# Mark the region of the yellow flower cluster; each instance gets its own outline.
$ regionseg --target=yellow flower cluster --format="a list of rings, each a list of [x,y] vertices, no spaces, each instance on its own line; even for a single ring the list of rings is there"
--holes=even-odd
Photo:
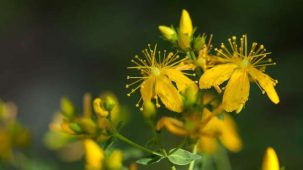
[[[138,71],[140,75],[134,76],[127,76],[127,80],[134,80],[125,86],[132,89],[128,94],[129,96],[140,89],[141,96],[137,105],[144,114],[149,113],[149,114],[157,112],[153,106],[154,101],[157,108],[162,104],[170,111],[181,113],[181,117],[175,118],[165,116],[160,118],[157,123],[156,128],[158,130],[165,128],[170,132],[177,135],[190,137],[196,141],[198,148],[201,152],[212,153],[216,151],[218,140],[229,150],[235,152],[241,150],[242,146],[241,140],[237,132],[235,123],[232,118],[225,112],[231,112],[235,111],[238,113],[243,109],[249,96],[250,82],[255,82],[260,88],[270,99],[275,104],[279,103],[279,97],[275,89],[277,82],[265,73],[266,66],[275,65],[268,56],[270,53],[265,50],[264,45],[259,45],[254,42],[249,46],[247,35],[243,35],[238,42],[236,37],[228,38],[229,48],[227,48],[223,42],[219,48],[214,48],[214,52],[212,55],[212,37],[205,34],[194,36],[195,31],[189,13],[183,9],[181,16],[178,29],[162,25],[158,27],[163,37],[170,42],[179,50],[175,53],[157,51],[157,46],[143,50],[143,57],[137,55],[131,62],[135,65],[127,69]],[[213,101],[205,102],[210,100],[204,98],[212,86],[218,92],[217,97],[213,96]],[[228,81],[224,88],[221,84]],[[200,90],[196,87],[198,82]],[[200,80],[196,81],[196,77]],[[219,119],[218,116],[224,118]]]
[[[247,34],[238,39],[234,36],[228,39],[228,45],[221,43],[220,48],[212,48],[212,35],[208,36],[205,34],[195,35],[196,28],[194,28],[190,15],[186,10],[182,10],[180,21],[177,29],[163,25],[158,27],[164,39],[172,43],[174,49],[169,51],[157,49],[157,45],[149,46],[131,60],[132,65],[127,68],[130,73],[126,78],[128,82],[125,87],[130,90],[126,96],[130,96],[136,92],[140,92],[140,97],[136,104],[153,131],[153,137],[148,143],[158,149],[151,149],[136,143],[119,133],[124,115],[115,96],[109,93],[104,94],[94,99],[87,93],[84,97],[83,113],[79,114],[68,98],[61,98],[61,109],[55,116],[53,121],[50,125],[50,130],[45,139],[47,145],[53,149],[60,149],[64,148],[62,153],[70,160],[77,160],[85,156],[85,170],[118,170],[125,169],[122,164],[123,160],[122,150],[108,149],[115,139],[123,141],[151,155],[136,162],[145,165],[156,163],[164,159],[168,160],[174,170],[176,165],[189,165],[189,170],[195,169],[195,161],[202,158],[197,154],[203,154],[210,157],[223,151],[222,146],[232,152],[238,152],[244,147],[237,129],[236,122],[228,112],[241,112],[249,98],[250,88],[250,82],[255,82],[262,91],[276,105],[280,100],[275,88],[277,81],[265,73],[266,67],[275,64],[268,56],[270,54],[263,45],[259,45],[255,42],[248,44]],[[163,129],[175,135],[183,137],[185,142],[181,145],[168,151],[162,146],[159,135]],[[268,148],[263,161],[262,170],[276,170],[280,168],[277,156],[273,148]],[[161,106],[176,116],[171,116],[156,115]],[[137,164],[131,164],[129,170],[137,170]],[[194,150],[191,152],[184,149],[190,147]],[[0,157],[3,150],[0,146]],[[1,141],[1,129],[0,131],[0,143]]]
[[[11,164],[15,164],[16,154],[19,151],[26,148],[30,145],[31,137],[28,129],[26,128],[18,122],[16,118],[17,114],[17,107],[14,103],[10,102],[3,102],[0,98],[0,161],[6,163]]]
[[[55,115],[54,120],[50,125],[50,131],[46,136],[45,140],[46,144],[50,149],[61,150],[61,156],[65,157],[63,159],[71,161],[81,159],[82,155],[85,155],[86,161],[85,170],[120,170],[122,166],[122,152],[118,150],[108,151],[110,153],[103,151],[101,143],[106,143],[111,137],[112,130],[117,126],[122,117],[119,115],[120,109],[119,104],[115,96],[110,93],[106,93],[92,101],[90,94],[85,94],[83,102],[84,104],[82,115],[77,114],[76,110],[70,100],[65,97],[61,99],[61,111]],[[94,115],[92,110],[96,113]]]

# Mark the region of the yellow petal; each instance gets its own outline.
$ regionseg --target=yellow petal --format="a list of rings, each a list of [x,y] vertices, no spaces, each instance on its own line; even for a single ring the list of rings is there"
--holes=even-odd
[[[107,168],[111,170],[121,170],[123,157],[122,152],[118,150],[114,150],[110,155],[108,159],[107,160]]]
[[[159,97],[167,109],[172,110],[170,111],[181,112],[183,109],[183,102],[181,97],[177,90],[174,86],[169,80],[169,79],[164,76],[158,76],[156,81],[155,88],[156,93]]]
[[[279,97],[274,87],[276,85],[276,81],[274,80],[269,76],[263,73],[257,69],[252,67],[248,70],[251,77],[259,83],[259,84],[264,90],[267,94],[271,101],[276,104],[280,102]]]
[[[195,84],[192,80],[185,76],[182,72],[175,69],[164,69],[162,70],[163,74],[167,75],[170,80],[175,82],[178,89],[178,91],[183,91],[190,86],[195,86]]]
[[[159,130],[165,127],[168,131],[176,135],[182,135],[180,136],[188,135],[188,131],[185,130],[184,123],[176,119],[168,117],[163,117],[157,122],[156,129]]]
[[[233,64],[223,64],[214,67],[206,71],[201,77],[199,81],[199,85],[201,89],[207,89],[211,87],[212,86],[217,86],[221,84],[225,81],[229,79],[234,71],[235,68],[238,67],[237,65]]]
[[[85,141],[84,139],[84,147],[86,159],[86,170],[101,170],[102,168],[102,162],[104,158],[104,152],[94,141],[90,139],[86,139]]]
[[[183,9],[182,12],[180,20],[180,24],[179,26],[180,32],[181,34],[185,34],[190,37],[192,36],[193,28],[191,19],[189,14],[187,10]]]
[[[242,143],[241,138],[240,138],[236,128],[236,125],[232,117],[227,114],[224,114],[224,119],[222,120],[217,117],[213,113],[206,109],[204,109],[202,122],[205,122],[205,120],[209,120],[206,125],[206,126],[201,129],[201,134],[205,136],[206,137],[215,139],[218,137],[223,145],[229,150],[233,152],[237,152],[241,150],[242,148]],[[204,135],[206,134],[210,135],[208,136]]]
[[[275,151],[272,147],[268,147],[266,151],[263,159],[262,170],[280,170],[279,163],[279,161],[277,155]]]
[[[235,70],[230,79],[227,85],[224,93],[223,98],[222,104],[224,109],[228,112],[231,112],[237,110],[244,105],[247,100],[248,100],[250,85],[249,81],[248,76],[245,70],[241,69],[237,69],[239,70]]]
[[[207,153],[208,154],[214,154],[212,153],[216,152],[217,148],[217,142],[216,138],[201,136],[203,137],[200,137],[198,145],[198,151]]]
[[[229,150],[233,152],[239,152],[242,148],[242,142],[240,137],[236,129],[236,125],[232,117],[227,114],[224,114],[224,119],[222,120],[216,120],[219,121],[222,123],[221,130],[221,134],[219,138],[223,145]]]
[[[153,77],[151,77],[149,78],[142,83],[140,90],[142,97],[143,101],[146,102],[151,101],[152,97],[153,97],[154,89],[154,82],[155,82]]]

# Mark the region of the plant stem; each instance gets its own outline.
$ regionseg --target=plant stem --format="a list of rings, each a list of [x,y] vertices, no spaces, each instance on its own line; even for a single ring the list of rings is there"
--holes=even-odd
[[[190,164],[188,170],[194,170],[195,160],[193,160]],[[198,143],[198,142],[194,145],[193,152],[191,153],[196,154],[197,153]]]
[[[160,153],[154,151],[147,148],[132,141],[126,137],[117,132],[117,133],[114,134],[115,137],[120,140],[123,141],[128,144],[132,146],[142,150],[148,153],[159,156],[163,157],[164,156]]]
[[[177,170],[175,166],[173,166],[172,165],[171,170]]]

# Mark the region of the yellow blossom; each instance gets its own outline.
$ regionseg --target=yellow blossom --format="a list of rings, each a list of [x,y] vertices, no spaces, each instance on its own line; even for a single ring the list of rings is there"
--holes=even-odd
[[[262,167],[262,170],[280,170],[279,161],[277,155],[275,151],[272,147],[268,147],[266,150],[265,154],[264,155]]]
[[[90,139],[87,139],[83,141],[85,153],[86,159],[86,170],[101,170],[103,165],[102,164],[102,163],[104,159],[104,153],[103,149],[98,146],[94,141]]]
[[[137,90],[140,89],[141,97],[136,106],[139,107],[141,100],[143,103],[152,101],[154,99],[156,102],[156,107],[160,107],[159,98],[166,108],[172,111],[179,112],[183,111],[183,102],[180,93],[184,91],[188,86],[196,86],[194,82],[185,75],[186,73],[182,72],[184,64],[182,62],[188,59],[186,57],[180,60],[178,55],[171,53],[166,54],[166,50],[162,55],[161,52],[156,50],[156,47],[152,50],[149,45],[149,49],[142,50],[145,57],[143,59],[137,56],[131,61],[137,66],[128,67],[128,69],[134,69],[140,71],[141,76],[127,76],[127,79],[131,79],[135,80],[131,83],[126,85],[126,89],[135,86],[128,94],[128,97]],[[139,110],[143,110],[142,106]]]
[[[216,117],[214,113],[210,112],[208,109],[204,109],[202,118],[199,119],[198,114],[194,114],[190,117],[186,117],[186,121],[184,122],[174,118],[167,117],[163,117],[159,120],[155,129],[159,130],[165,127],[168,131],[176,135],[185,136],[189,136],[195,139],[197,139],[198,143],[198,147],[199,151],[211,154],[217,150],[217,139],[219,139],[224,146],[229,150],[233,152],[237,152],[241,150],[242,146],[242,142],[237,132],[235,123],[231,117],[227,114],[224,114],[224,119],[220,120]]]
[[[193,31],[193,27],[191,19],[189,14],[187,10],[183,9],[182,12],[179,25],[178,43],[181,49],[186,50],[184,49],[190,48],[190,44],[192,39]]]
[[[237,45],[235,36],[228,40],[232,51],[228,50],[222,42],[221,49],[215,49],[217,52],[217,60],[221,63],[208,70],[201,76],[200,80],[199,85],[201,89],[207,89],[211,87],[215,87],[218,92],[221,92],[219,85],[228,80],[229,80],[225,88],[223,99],[222,103],[225,110],[229,112],[235,111],[239,112],[243,107],[248,99],[250,86],[249,80],[251,79],[259,86],[263,93],[267,93],[268,96],[272,102],[276,104],[279,103],[279,97],[276,92],[274,87],[277,83],[277,81],[271,78],[271,77],[264,73],[265,67],[271,65],[275,65],[271,60],[266,58],[270,53],[266,51],[263,45],[257,46],[257,43],[253,42],[250,51],[248,51],[247,36],[243,35],[240,40],[240,46]]]

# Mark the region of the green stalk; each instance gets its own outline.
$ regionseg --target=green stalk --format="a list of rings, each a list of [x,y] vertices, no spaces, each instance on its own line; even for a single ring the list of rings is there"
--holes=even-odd
[[[121,133],[118,133],[114,134],[115,137],[120,140],[128,144],[141,150],[151,154],[163,157],[164,156],[160,153],[154,151],[147,148],[132,141],[126,137],[120,134]]]
[[[191,162],[189,166],[188,170],[194,170],[195,160]],[[197,153],[198,144],[197,142],[194,146],[193,151],[192,153],[195,154]]]

